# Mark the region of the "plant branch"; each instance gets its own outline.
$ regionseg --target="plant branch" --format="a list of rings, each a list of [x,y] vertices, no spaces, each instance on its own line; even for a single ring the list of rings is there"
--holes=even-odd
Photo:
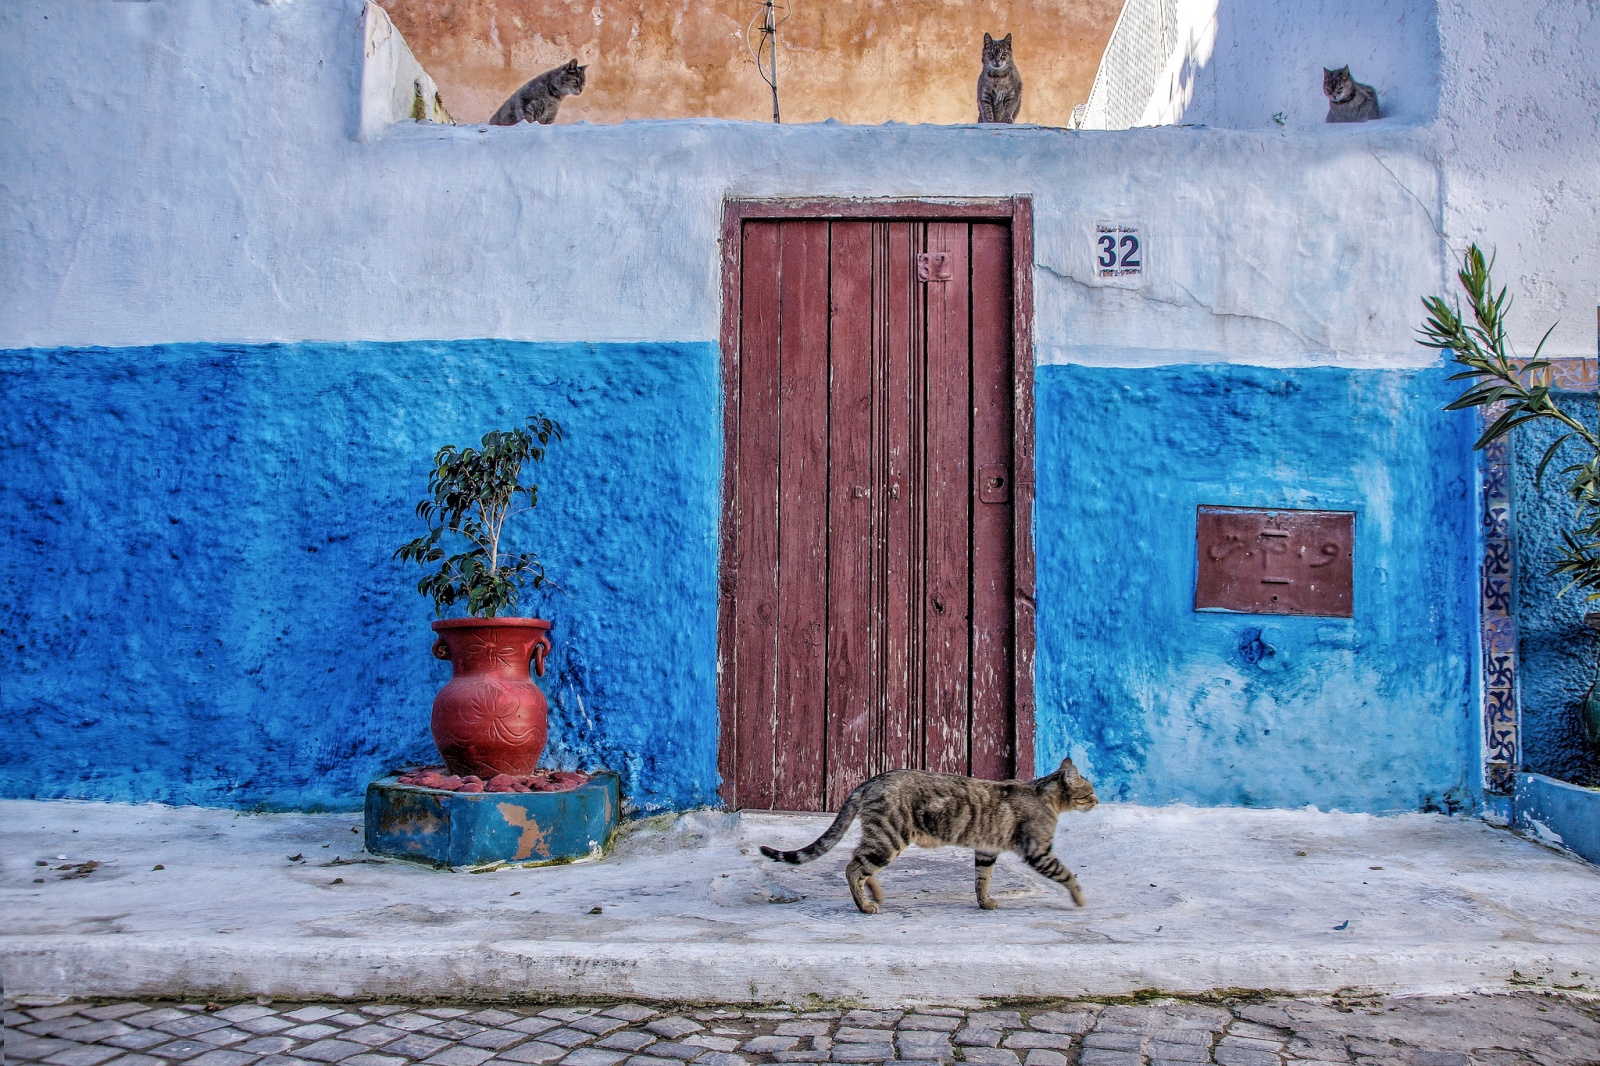
[[[563,438],[560,425],[541,415],[529,417],[525,427],[485,433],[479,449],[445,446],[437,451],[429,478],[429,497],[417,505],[416,514],[427,524],[428,534],[396,549],[397,559],[439,566],[417,583],[419,591],[433,599],[437,612],[462,600],[473,617],[492,617],[517,605],[520,590],[529,584],[538,589],[549,582],[538,556],[527,552],[514,555],[502,549],[508,519],[536,506],[538,486],[521,482],[520,475],[527,461],[542,462],[549,442]],[[441,543],[448,538],[463,541],[469,549],[449,556]],[[512,504],[519,493],[528,499],[528,507],[516,508]]]
[[[1541,485],[1548,467],[1560,449],[1576,437],[1588,457],[1560,471],[1570,479],[1565,491],[1573,502],[1577,529],[1562,531],[1563,545],[1549,572],[1570,578],[1562,594],[1574,587],[1586,590],[1588,600],[1600,599],[1600,432],[1562,408],[1552,396],[1553,385],[1537,383],[1553,365],[1540,357],[1554,325],[1542,337],[1531,359],[1518,362],[1512,353],[1504,324],[1511,300],[1505,288],[1493,289],[1492,259],[1487,262],[1476,244],[1468,248],[1457,276],[1471,308],[1471,322],[1464,320],[1459,303],[1437,296],[1422,300],[1429,316],[1419,330],[1421,345],[1446,351],[1462,369],[1451,378],[1471,383],[1445,410],[1488,408],[1492,418],[1473,446],[1480,450],[1532,421],[1550,420],[1567,429],[1547,447],[1536,469],[1535,485]]]

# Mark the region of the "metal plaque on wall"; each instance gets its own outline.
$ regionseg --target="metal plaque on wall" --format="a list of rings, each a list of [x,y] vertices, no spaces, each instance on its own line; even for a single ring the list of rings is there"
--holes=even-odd
[[[1203,505],[1197,508],[1197,545],[1198,557],[1195,610],[1224,610],[1244,613],[1352,617],[1354,512],[1246,508]]]

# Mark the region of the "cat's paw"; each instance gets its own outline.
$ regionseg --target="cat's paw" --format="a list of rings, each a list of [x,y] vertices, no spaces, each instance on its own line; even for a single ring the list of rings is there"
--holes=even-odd
[[[861,913],[870,914],[875,914],[879,913],[880,908],[877,902],[869,900],[856,903]]]
[[[991,898],[985,898],[978,901],[979,908],[986,910],[996,910],[998,905],[996,901]]]

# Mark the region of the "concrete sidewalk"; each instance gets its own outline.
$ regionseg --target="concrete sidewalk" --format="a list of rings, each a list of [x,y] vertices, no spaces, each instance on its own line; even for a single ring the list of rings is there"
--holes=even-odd
[[[357,815],[249,815],[205,809],[7,801],[0,804],[5,839],[0,877],[0,939],[8,997],[404,998],[506,1001],[558,997],[625,997],[681,1001],[969,1005],[986,1000],[1224,990],[1443,992],[1533,987],[1600,993],[1600,869],[1466,818],[1107,806],[1063,818],[1057,852],[1078,871],[1089,901],[1083,910],[1008,855],[994,874],[999,911],[981,912],[972,901],[970,852],[910,850],[881,877],[889,898],[882,915],[857,914],[841,878],[854,833],[831,854],[804,868],[775,865],[756,853],[757,843],[796,846],[819,833],[827,817],[699,812],[632,830],[609,859],[591,864],[470,874],[437,872],[398,862],[362,861]]]

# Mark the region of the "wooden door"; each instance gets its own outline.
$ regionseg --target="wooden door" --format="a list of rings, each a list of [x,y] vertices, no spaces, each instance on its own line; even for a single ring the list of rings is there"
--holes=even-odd
[[[1012,229],[1008,220],[745,219],[737,227],[735,353],[730,362],[720,647],[724,797],[731,807],[836,810],[850,790],[871,775],[902,766],[1002,779],[1018,770],[1015,395]]]

